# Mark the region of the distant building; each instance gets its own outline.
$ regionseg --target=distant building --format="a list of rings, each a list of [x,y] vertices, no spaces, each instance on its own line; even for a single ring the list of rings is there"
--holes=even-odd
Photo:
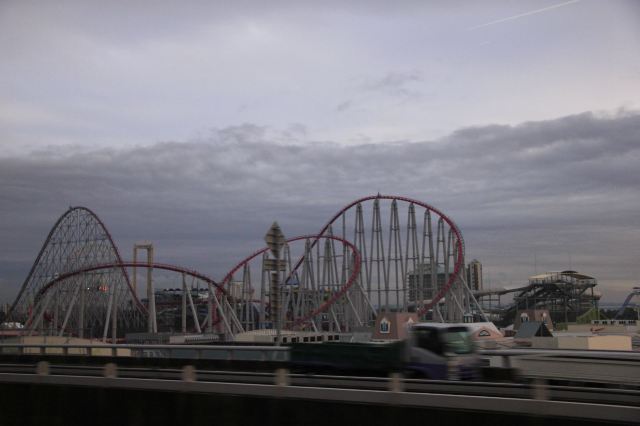
[[[482,265],[476,258],[468,264],[467,269],[467,284],[470,289],[475,291],[479,291],[483,290],[483,278]]]
[[[525,339],[530,339],[534,337],[553,337],[553,335],[546,325],[546,324],[540,321],[527,321],[522,323],[521,323],[515,336],[514,335],[514,340]]]
[[[340,334],[322,332],[283,330],[280,331],[282,344],[297,343],[316,343],[336,341],[340,340]],[[273,329],[257,329],[236,334],[234,341],[245,343],[275,343],[277,338],[277,330]]]
[[[376,319],[376,324],[372,336],[374,340],[401,340],[407,338],[409,328],[415,323],[419,321],[417,314],[404,312],[381,312]]]
[[[525,324],[529,322],[535,322],[544,324],[549,330],[553,330],[554,326],[549,310],[545,309],[525,309],[517,311],[515,320],[514,321],[514,329],[518,331],[522,324]]]
[[[437,267],[437,274],[432,280],[431,268],[431,264],[419,264],[414,271],[408,272],[408,285],[409,291],[408,296],[409,302],[415,302],[419,300],[428,300],[432,299],[437,289],[442,288],[446,283],[448,277],[445,273],[445,269],[441,266]],[[451,267],[449,274],[453,274],[453,270]]]

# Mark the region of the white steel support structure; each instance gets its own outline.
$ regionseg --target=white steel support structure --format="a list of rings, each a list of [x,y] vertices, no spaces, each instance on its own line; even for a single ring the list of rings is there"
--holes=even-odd
[[[221,283],[227,286],[236,270],[242,272],[242,288],[260,289],[259,295],[242,296],[244,300],[234,302],[236,313],[246,327],[248,323],[246,316],[248,303],[255,301],[258,328],[278,327],[273,321],[282,318],[283,329],[300,327],[300,320],[321,308],[325,308],[304,322],[303,329],[347,332],[363,326],[371,326],[380,311],[416,312],[424,319],[453,322],[462,322],[474,316],[478,321],[485,318],[466,283],[464,271],[464,241],[455,223],[440,211],[425,203],[401,197],[378,195],[361,199],[347,206],[334,216],[315,238],[307,238],[300,248],[288,242],[282,249],[283,273],[278,294],[266,284],[274,282],[272,270],[264,268],[267,258],[256,256],[239,264]],[[325,304],[331,297],[343,289],[354,269],[352,250],[345,244],[341,244],[334,237],[349,241],[359,256],[358,274],[355,280],[338,300]],[[251,274],[251,268],[260,268],[260,274]],[[260,282],[253,284],[251,276],[260,277]],[[270,313],[274,306],[278,306],[277,313]]]
[[[150,333],[157,333],[158,329],[157,324],[155,296],[153,285],[153,269],[150,265],[146,270],[146,292],[148,303],[147,307],[148,311],[147,331]],[[136,264],[139,250],[145,250],[147,255],[147,263],[151,265],[153,262],[154,249],[152,243],[138,243],[134,245],[133,252],[133,262]],[[133,269],[133,291],[137,293],[137,271],[135,267]]]
[[[276,332],[276,342],[280,342],[281,330],[295,329],[338,332],[348,332],[373,325],[379,312],[416,312],[421,319],[458,322],[485,318],[465,280],[465,249],[461,232],[451,219],[430,204],[404,197],[378,194],[356,200],[337,212],[317,233],[284,241],[284,236],[269,233],[266,239],[268,247],[253,254],[234,267],[219,284],[199,273],[182,268],[153,263],[153,246],[148,243],[134,245],[133,262],[123,262],[102,222],[89,210],[75,207],[61,217],[51,233],[10,312],[11,317],[25,321],[30,333],[64,335],[68,334],[106,339],[109,334],[114,341],[127,330],[140,329],[141,318],[146,318],[146,330],[151,333],[158,333],[158,318],[162,319],[163,330],[174,325],[184,333],[188,332],[187,317],[193,317],[193,331],[199,333],[203,331],[230,339],[236,334],[256,329],[273,328]],[[153,269],[163,269],[182,273],[182,298],[173,305],[157,301],[153,283]],[[142,306],[137,297],[137,270],[141,266],[147,270],[146,285],[147,307]],[[193,297],[193,282],[187,287],[185,274],[204,281],[209,292]],[[146,263],[138,261],[138,250],[147,250]],[[126,267],[133,267],[133,279],[130,285]]]
[[[126,269],[118,266],[71,276],[72,272],[103,264],[120,264],[122,260],[107,229],[95,213],[84,207],[72,207],[57,220],[46,239],[8,314],[12,321],[24,322],[27,334],[87,337],[106,339],[110,329],[112,340],[127,331],[139,329],[144,316],[144,308],[132,292]]]

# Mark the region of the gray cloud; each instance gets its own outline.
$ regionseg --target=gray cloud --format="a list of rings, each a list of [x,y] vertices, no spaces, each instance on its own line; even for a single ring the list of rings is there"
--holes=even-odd
[[[349,109],[352,105],[352,101],[348,100],[342,102],[336,106],[336,111],[341,112],[343,112]]]
[[[357,197],[379,192],[418,198],[441,208],[455,219],[465,236],[469,256],[483,261],[495,285],[524,281],[533,271],[533,257],[535,252],[539,271],[572,267],[598,277],[609,299],[621,299],[626,288],[639,279],[640,179],[636,170],[640,160],[640,114],[624,111],[609,115],[582,114],[551,120],[511,126],[496,125],[461,129],[440,140],[347,146],[325,142],[300,142],[306,130],[298,125],[283,132],[249,124],[213,130],[210,134],[188,142],[165,142],[138,148],[79,150],[75,147],[56,147],[0,160],[0,298],[11,300],[55,219],[71,205],[86,205],[99,213],[127,258],[135,240],[151,240],[156,244],[159,260],[187,265],[219,278],[238,260],[262,244],[262,236],[273,220],[278,220],[288,235],[314,232],[343,205]]]
[[[423,94],[415,88],[416,83],[423,82],[422,72],[415,70],[404,71],[390,71],[381,78],[364,83],[362,86],[363,91],[378,92],[388,95],[405,99],[419,99]]]
[[[394,89],[401,88],[413,82],[419,82],[423,80],[421,75],[418,71],[391,72],[387,73],[383,78],[367,84],[365,87],[371,90],[382,90],[391,88]]]
[[[401,6],[382,1],[310,2],[241,0],[230,4],[196,0],[185,5],[174,0],[119,2],[63,0],[54,2],[0,1],[0,146],[0,157],[50,145],[76,144],[91,148],[146,144],[164,140],[185,140],[211,126],[223,128],[249,121],[281,129],[293,122],[305,123],[310,139],[346,142],[438,138],[464,125],[499,122],[513,124],[528,120],[543,120],[586,110],[612,109],[624,104],[638,109],[639,30],[637,2],[585,2],[504,25],[493,25],[475,33],[464,29],[541,8],[535,0],[507,4],[499,0],[480,2],[444,2],[404,1]],[[348,109],[336,108],[346,100],[352,101]]]

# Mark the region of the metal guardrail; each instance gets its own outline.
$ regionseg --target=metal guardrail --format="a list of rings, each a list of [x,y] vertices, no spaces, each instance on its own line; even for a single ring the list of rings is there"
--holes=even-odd
[[[138,344],[72,343],[0,343],[0,354],[12,349],[20,351],[27,349],[37,349],[41,351],[57,349],[62,350],[77,349],[114,350],[118,349],[141,350],[191,350],[202,351],[206,350],[223,351],[278,352],[286,352],[290,349],[286,346],[230,345],[205,345],[183,344]],[[640,360],[640,352],[626,351],[584,350],[517,348],[519,349],[481,349],[477,351],[481,355],[502,356],[539,355],[548,355],[561,356],[611,358]]]
[[[391,390],[411,392],[534,399],[541,396],[540,387],[546,388],[546,399],[557,401],[590,402],[598,404],[610,404],[640,407],[640,390],[609,388],[596,388],[569,386],[548,385],[541,381],[530,383],[509,383],[499,382],[430,380],[403,378],[396,374],[386,377],[377,377],[288,373],[280,368],[279,373],[269,372],[236,371],[197,369],[189,365],[178,368],[157,368],[121,366],[111,363],[90,366],[70,364],[58,364],[41,361],[35,364],[31,362],[11,363],[0,363],[0,373],[63,376],[83,376],[100,378],[104,377],[138,379],[189,380],[195,381],[258,384],[270,384],[285,383],[292,386],[374,390]]]
[[[287,361],[289,357],[289,348],[285,346],[214,345],[164,344],[107,344],[103,343],[89,344],[65,343],[61,344],[45,343],[0,343],[0,354],[23,355],[57,355],[68,356],[73,355],[148,358],[204,359],[215,360],[272,361]],[[640,352],[588,350],[533,349],[522,348],[524,349],[483,349],[478,351],[479,355],[487,357],[499,357],[503,359],[502,366],[510,366],[509,358],[533,355],[606,360],[624,360],[640,362]]]
[[[499,359],[499,365],[503,367],[513,367],[512,359],[536,356],[541,359],[549,359],[553,358],[558,359],[572,359],[584,361],[591,360],[619,362],[636,362],[640,363],[640,352],[620,351],[584,350],[540,349],[484,349],[478,351],[478,354],[486,358]]]
[[[491,367],[514,369],[520,377],[535,380],[539,379],[564,383],[603,384],[607,386],[619,386],[635,388],[640,387],[640,352],[618,351],[584,350],[532,349],[504,349],[500,350],[483,350],[479,352],[482,357],[486,359]]]
[[[429,381],[404,380],[397,376],[386,378],[312,377],[289,374],[285,369],[272,374],[234,373],[225,378],[218,372],[196,370],[188,364],[181,370],[147,370],[148,376],[143,369],[118,368],[114,363],[108,363],[103,368],[91,367],[53,366],[42,360],[28,371],[4,373],[0,370],[0,383],[15,384],[42,384],[91,388],[103,388],[197,393],[234,395],[238,397],[253,397],[257,396],[270,398],[394,406],[399,406],[511,414],[523,416],[543,416],[547,418],[566,418],[627,423],[635,423],[640,416],[640,408],[636,405],[637,392],[617,391],[618,395],[611,402],[598,398],[602,389],[592,389],[585,396],[582,389],[561,388],[538,385],[531,387],[482,383],[440,383]]]
[[[504,356],[508,357],[513,356],[531,355],[552,356],[558,356],[580,358],[618,359],[633,360],[640,361],[640,352],[628,351],[585,350],[573,349],[575,350],[561,349],[535,349],[524,348],[520,349],[483,349],[478,351],[479,355],[492,356]]]
[[[493,411],[605,420],[640,419],[640,409],[634,401],[638,391],[614,389],[615,396],[605,389],[609,399],[599,396],[598,390],[549,386],[545,379],[535,381],[531,387],[514,384],[461,383],[406,380],[399,377],[368,379],[358,377],[356,385],[348,382],[354,378],[294,376],[282,371],[278,374],[228,373],[228,379],[221,378],[220,373],[197,370],[189,364],[181,370],[163,370],[160,376],[156,370],[123,368],[116,366],[117,358],[134,357],[141,358],[159,357],[192,360],[204,359],[258,361],[287,361],[289,351],[287,347],[264,346],[121,344],[42,344],[0,343],[0,354],[90,356],[100,356],[116,358],[102,367],[50,365],[47,361],[39,361],[37,366],[5,365],[0,372],[0,383],[44,383],[81,386],[204,392],[309,399],[429,407],[437,401],[440,406],[468,410]],[[539,359],[561,357],[581,358],[584,362],[595,357],[605,361],[636,364],[640,359],[640,353],[607,351],[512,349],[478,351],[481,356],[511,359],[540,355]],[[237,374],[252,376],[241,380]]]

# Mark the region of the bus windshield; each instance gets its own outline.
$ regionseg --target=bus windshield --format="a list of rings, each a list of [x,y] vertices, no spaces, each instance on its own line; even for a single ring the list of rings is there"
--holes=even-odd
[[[457,354],[467,354],[473,352],[473,343],[468,330],[464,327],[452,327],[445,330],[443,334],[443,339],[445,343],[447,352],[451,352]]]

